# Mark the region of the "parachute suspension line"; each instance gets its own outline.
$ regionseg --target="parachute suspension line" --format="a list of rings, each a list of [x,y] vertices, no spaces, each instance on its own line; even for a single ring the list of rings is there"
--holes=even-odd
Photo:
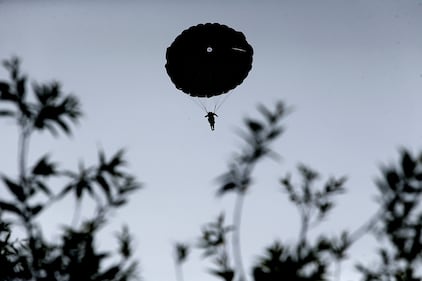
[[[214,112],[215,114],[218,109],[219,111],[219,109],[225,102],[232,93],[233,92],[229,92],[229,93],[224,94],[224,98],[223,98],[218,102],[215,104],[214,108]]]
[[[193,102],[197,105],[206,113],[208,113],[208,111],[206,107],[197,97],[192,97],[192,95],[190,99],[193,101],[191,102]]]

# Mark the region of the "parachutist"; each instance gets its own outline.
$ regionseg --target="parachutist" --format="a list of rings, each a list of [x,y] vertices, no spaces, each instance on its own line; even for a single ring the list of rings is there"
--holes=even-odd
[[[219,116],[213,112],[208,112],[207,115],[204,116],[209,119],[208,120],[208,121],[210,125],[212,131],[213,130],[214,130],[215,119],[214,116],[218,116],[217,117]]]

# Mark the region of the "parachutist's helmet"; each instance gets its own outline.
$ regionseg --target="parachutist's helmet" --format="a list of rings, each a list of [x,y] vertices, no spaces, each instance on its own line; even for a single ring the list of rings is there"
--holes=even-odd
[[[215,23],[206,23],[191,27],[181,33],[167,49],[166,56],[167,62],[165,66],[168,74],[177,88],[190,95],[196,97],[210,97],[220,95],[226,93],[242,83],[247,76],[252,66],[253,49],[248,43],[243,33],[236,31],[228,26]]]

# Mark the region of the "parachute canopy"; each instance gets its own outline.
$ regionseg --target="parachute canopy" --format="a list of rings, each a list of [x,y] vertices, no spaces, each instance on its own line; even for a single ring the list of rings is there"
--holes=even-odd
[[[167,62],[165,66],[168,74],[176,87],[191,96],[198,97],[210,97],[220,95],[226,93],[242,83],[247,76],[252,66],[253,49],[248,43],[243,33],[237,31],[227,26],[216,23],[206,23],[197,25],[189,28],[181,33],[167,49],[166,56]]]

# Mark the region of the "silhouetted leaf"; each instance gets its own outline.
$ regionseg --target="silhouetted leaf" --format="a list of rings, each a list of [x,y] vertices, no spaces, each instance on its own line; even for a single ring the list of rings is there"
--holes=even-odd
[[[15,116],[15,112],[11,110],[0,110],[0,117],[11,117]]]
[[[19,58],[14,56],[9,60],[4,60],[3,62],[3,66],[10,72],[11,76],[12,79],[16,81],[18,77],[19,69],[19,65],[20,61]]]
[[[41,180],[37,180],[36,182],[35,180],[35,184],[37,188],[46,194],[46,195],[51,196],[51,192],[50,190],[45,183],[44,184]]]
[[[60,193],[59,192],[58,198],[60,198],[64,197],[64,196],[75,188],[75,185],[72,183],[73,184],[69,184],[64,187]]]
[[[218,190],[217,195],[221,196],[227,192],[235,190],[237,188],[237,184],[234,183],[234,182],[230,182],[225,184]]]
[[[5,176],[2,176],[2,179],[5,184],[8,188],[11,193],[20,201],[22,202],[26,200],[26,196],[25,194],[22,186],[15,182]]]
[[[33,175],[48,176],[56,174],[56,166],[54,163],[50,162],[48,158],[50,156],[46,155],[45,155],[36,163],[32,170]]]
[[[96,180],[98,184],[99,184],[106,195],[108,201],[110,202],[112,201],[111,190],[109,185],[105,179],[101,174],[99,174],[96,176]]]
[[[234,276],[234,271],[232,270],[227,270],[223,271],[219,270],[210,270],[209,272],[214,275],[222,278],[223,280],[228,281],[232,281]]]
[[[62,129],[67,135],[71,135],[71,131],[69,127],[66,123],[65,121],[64,121],[60,118],[56,118],[55,121]]]
[[[128,258],[132,255],[131,242],[131,238],[128,227],[125,225],[120,233],[118,233],[117,237],[119,241],[119,252],[123,257],[127,259]]]
[[[10,94],[9,91],[10,87],[8,83],[3,81],[0,81],[0,99],[3,98],[3,95],[7,95],[6,96]]]
[[[298,170],[302,176],[304,180],[308,181],[306,182],[311,182],[315,180],[319,177],[319,174],[315,171],[307,166],[303,164],[299,164],[298,166]]]
[[[175,248],[176,262],[179,264],[183,263],[186,259],[189,253],[189,246],[185,244],[181,243],[176,243],[175,246]]]
[[[276,116],[272,114],[272,112],[263,105],[261,103],[257,108],[259,112],[263,115],[270,124],[274,123],[276,120]]]
[[[255,120],[248,119],[245,121],[248,127],[252,132],[257,133],[263,130],[264,126],[259,122]]]
[[[16,87],[16,91],[19,98],[23,99],[25,96],[25,89],[26,77],[24,76],[17,80]]]
[[[8,211],[16,214],[21,216],[22,214],[21,210],[17,207],[16,208],[16,204],[10,202],[0,201],[0,209],[3,211]]]
[[[401,163],[403,172],[406,177],[410,177],[413,175],[416,165],[416,163],[412,158],[408,151],[404,150],[402,153],[402,158]]]
[[[277,138],[283,131],[283,129],[281,128],[274,128],[274,130],[273,128],[267,136],[267,139],[270,140]]]
[[[54,137],[58,137],[58,132],[56,128],[51,124],[50,123],[46,123],[45,125],[44,123],[44,126]]]
[[[323,203],[319,206],[319,209],[321,213],[326,213],[335,206],[333,204],[332,202],[325,202]]]
[[[18,107],[18,108],[20,111],[21,115],[29,119],[31,119],[33,117],[33,113],[29,104],[22,101],[18,99],[17,101]]]
[[[339,179],[331,178],[327,181],[324,188],[324,192],[328,195],[328,194],[341,193],[345,191],[345,190],[343,187],[343,185],[347,179],[346,177],[343,177]]]
[[[36,216],[41,210],[42,212],[42,210],[44,206],[41,204],[39,204],[35,206],[29,208],[29,210],[32,215],[32,216]]]
[[[390,171],[386,171],[385,174],[386,179],[389,186],[392,190],[396,190],[398,182],[400,181],[400,179],[397,173],[393,170],[388,170]]]
[[[122,175],[118,170],[117,172],[117,168],[125,164],[125,162],[123,158],[124,150],[122,149],[116,152],[116,153],[107,165],[107,170],[111,175],[118,176],[122,176]]]
[[[84,178],[80,178],[76,184],[75,185],[75,192],[77,199],[81,199],[83,192],[86,191],[90,193],[91,194],[93,193],[92,188],[89,182]]]
[[[115,207],[119,207],[127,203],[127,200],[122,198],[118,199],[116,199],[111,202],[111,205]]]
[[[133,183],[131,179],[130,182],[125,183],[124,186],[121,186],[118,191],[119,195],[125,195],[129,193],[133,192],[141,188],[141,185],[133,180]]]
[[[419,181],[422,181],[422,172],[418,172],[420,173],[415,173],[415,179]]]

